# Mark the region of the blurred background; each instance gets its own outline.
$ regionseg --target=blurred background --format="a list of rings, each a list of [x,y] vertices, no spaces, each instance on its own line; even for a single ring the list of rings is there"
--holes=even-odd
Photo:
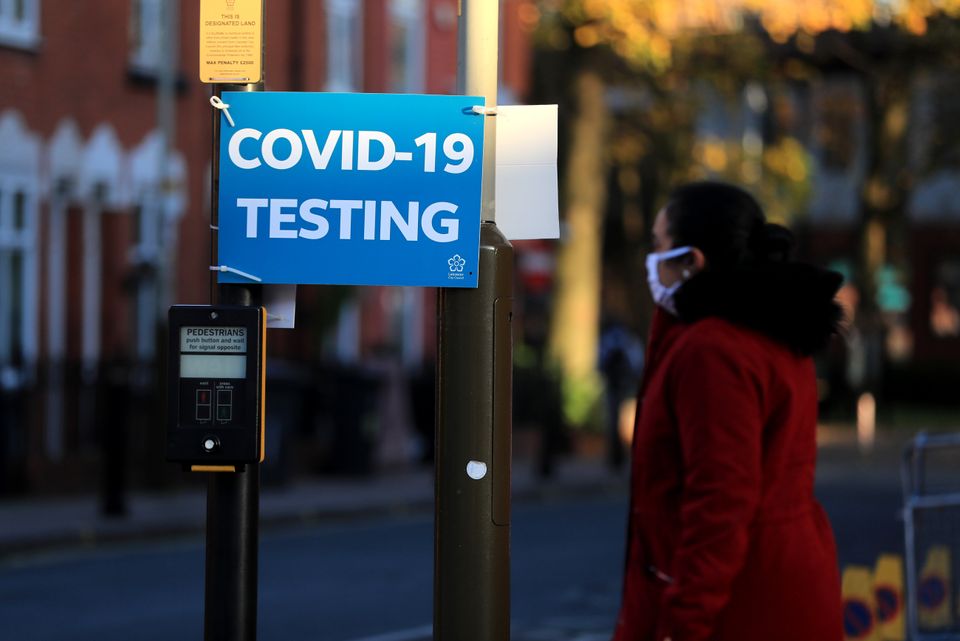
[[[651,310],[641,262],[653,217],[671,186],[693,178],[719,178],[743,184],[761,199],[771,219],[789,225],[800,237],[799,257],[843,272],[848,331],[819,362],[824,420],[854,422],[859,400],[872,400],[880,424],[955,423],[959,416],[955,391],[960,383],[960,96],[960,4],[955,0],[814,0],[804,3],[746,0],[501,0],[500,103],[560,103],[561,240],[517,242],[516,447],[549,474],[555,456],[578,449],[606,452],[615,467],[623,457],[615,420],[623,414],[622,437],[629,438],[631,397],[642,369],[644,337]],[[197,81],[198,1],[104,0],[83,3],[5,0],[0,3],[0,446],[0,496],[89,490],[116,458],[115,480],[139,487],[165,487],[181,477],[161,460],[164,322],[168,305],[208,301],[211,116],[207,88]],[[299,474],[360,473],[431,460],[436,293],[427,289],[300,287],[296,329],[271,332],[268,483]],[[266,85],[268,90],[450,93],[455,89],[457,4],[454,0],[271,0],[266,11]]]
[[[500,0],[500,104],[559,103],[560,241],[516,241],[514,453],[536,478],[550,479],[565,461],[592,461],[626,488],[624,470],[651,306],[642,265],[652,220],[672,186],[701,177],[742,184],[759,198],[771,219],[795,230],[800,258],[844,273],[845,334],[818,360],[824,443],[852,444],[836,460],[847,467],[887,433],[895,449],[917,430],[960,428],[960,0]],[[165,318],[169,304],[209,302],[211,120],[209,89],[197,80],[199,0],[0,0],[0,501],[94,494],[102,514],[124,516],[129,492],[171,492],[197,483],[163,461]],[[432,463],[437,292],[413,288],[299,287],[295,330],[271,330],[269,340],[266,486],[285,487],[304,479],[367,478],[426,468]],[[266,0],[265,81],[270,91],[453,93],[456,84],[457,0]],[[896,493],[897,452],[885,462]]]

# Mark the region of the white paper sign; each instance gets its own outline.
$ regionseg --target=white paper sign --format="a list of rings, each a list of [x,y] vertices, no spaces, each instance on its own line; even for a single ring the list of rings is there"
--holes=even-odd
[[[559,239],[559,218],[557,172],[558,105],[497,106],[496,177],[496,225],[509,240],[542,239]]]
[[[294,328],[295,324],[296,298],[296,285],[264,285],[262,292],[263,304],[267,312],[267,328]]]

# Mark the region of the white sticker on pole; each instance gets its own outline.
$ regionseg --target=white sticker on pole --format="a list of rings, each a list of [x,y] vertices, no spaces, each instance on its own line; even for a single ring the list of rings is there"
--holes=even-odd
[[[487,471],[487,467],[486,463],[479,461],[472,460],[467,463],[466,469],[467,475],[474,480],[482,480],[486,475]]]
[[[496,178],[496,225],[509,240],[544,239],[559,239],[559,220],[557,166],[557,105],[532,105],[504,106],[497,107]]]

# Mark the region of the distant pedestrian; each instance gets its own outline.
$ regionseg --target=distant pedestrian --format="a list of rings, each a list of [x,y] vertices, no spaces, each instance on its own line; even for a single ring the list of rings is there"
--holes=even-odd
[[[812,354],[825,346],[836,331],[843,312],[833,300],[842,280],[841,275],[790,260],[793,238],[785,228],[767,223],[758,202],[741,189],[720,183],[702,181],[675,189],[653,226],[653,252],[647,256],[648,279],[656,305],[641,390],[632,453],[631,498],[622,604],[613,641],[839,641],[843,638],[840,586],[834,539],[827,517],[812,495],[816,452],[817,391]]]
[[[631,399],[642,371],[644,355],[642,341],[628,328],[618,321],[610,321],[603,324],[598,352],[598,367],[604,379],[604,389],[607,429],[607,463],[612,470],[619,471],[623,466],[625,456],[620,427],[621,406],[626,401]]]

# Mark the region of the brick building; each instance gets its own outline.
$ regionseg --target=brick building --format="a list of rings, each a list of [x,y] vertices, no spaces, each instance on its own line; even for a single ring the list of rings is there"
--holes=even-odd
[[[162,438],[159,377],[163,322],[168,304],[208,301],[210,125],[209,89],[197,80],[199,0],[92,0],[83,3],[46,0],[0,0],[0,271],[0,493],[90,486],[111,442],[134,463],[136,482],[150,482],[165,475],[157,454]],[[264,69],[267,90],[450,93],[456,89],[457,0],[266,0]],[[330,357],[354,364],[386,346],[395,346],[396,360],[412,368],[430,360],[433,354],[435,292],[419,289],[364,288],[338,293],[338,316],[322,341],[311,321],[292,331],[271,333],[271,354],[298,361],[324,357],[306,346],[323,342]],[[502,0],[501,84],[505,103],[525,94],[529,56],[525,35],[526,0]],[[322,316],[325,297],[314,288],[300,288],[298,304],[308,320]]]

